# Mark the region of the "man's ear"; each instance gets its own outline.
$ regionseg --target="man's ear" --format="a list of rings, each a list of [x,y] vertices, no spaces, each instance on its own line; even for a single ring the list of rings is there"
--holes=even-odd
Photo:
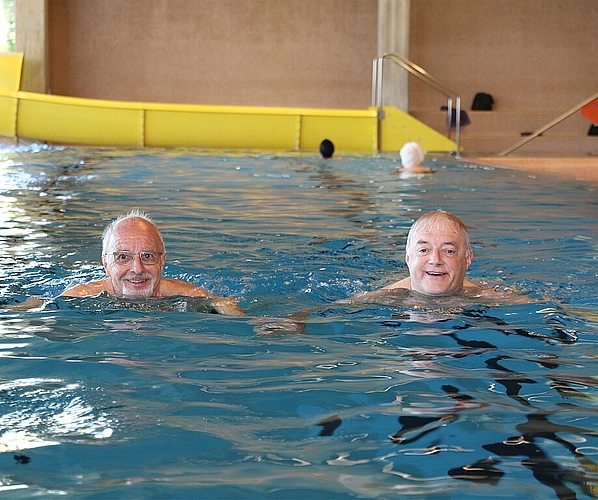
[[[473,251],[471,252],[469,252],[466,258],[467,264],[467,268],[469,268],[473,260]]]
[[[105,271],[108,272],[107,265],[107,259],[105,254],[102,254],[101,260]]]

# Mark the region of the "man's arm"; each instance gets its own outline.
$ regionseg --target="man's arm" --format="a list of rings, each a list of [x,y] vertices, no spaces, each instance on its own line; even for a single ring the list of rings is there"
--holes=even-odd
[[[18,304],[12,305],[2,306],[1,308],[12,310],[27,310],[37,308],[41,308],[51,299],[45,299],[41,297],[29,297],[23,302]]]
[[[67,289],[57,297],[84,297],[97,295],[105,291],[105,280],[80,284]],[[38,297],[29,297],[23,302],[19,304],[7,306],[4,308],[11,310],[26,310],[45,307],[44,306],[53,299]]]
[[[62,297],[83,297],[99,295],[101,292],[107,291],[106,286],[106,280],[97,281],[88,283],[83,283],[69,288],[63,292],[58,296]]]
[[[247,315],[238,305],[235,299],[227,297],[210,297],[212,301],[214,308],[221,314],[231,316],[235,316],[242,317]]]
[[[213,306],[220,314],[232,316],[246,316],[245,312],[239,307],[235,299],[231,298],[216,296],[211,295],[208,291],[201,287],[199,287],[187,282],[171,279],[165,279],[163,278],[160,283],[160,296],[170,296],[205,297],[211,300]]]

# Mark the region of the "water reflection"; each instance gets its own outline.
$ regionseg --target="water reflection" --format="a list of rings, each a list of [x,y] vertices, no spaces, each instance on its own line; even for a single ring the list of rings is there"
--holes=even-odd
[[[556,353],[549,355],[532,351],[525,355],[521,343],[511,342],[510,337],[568,345],[577,342],[579,334],[572,326],[576,323],[554,305],[533,303],[506,307],[470,306],[455,310],[449,315],[447,309],[435,313],[433,308],[417,310],[413,316],[408,309],[389,311],[394,320],[381,320],[379,324],[390,330],[383,338],[401,347],[402,367],[396,371],[407,376],[440,381],[451,379],[452,383],[441,383],[440,387],[451,406],[443,405],[432,388],[426,394],[413,389],[405,394],[420,393],[421,398],[434,397],[435,405],[414,403],[403,407],[404,414],[398,417],[399,429],[389,436],[390,442],[404,449],[404,453],[415,453],[421,456],[435,455],[459,448],[478,455],[483,449],[496,455],[445,470],[449,478],[496,486],[507,476],[509,468],[503,469],[505,459],[520,458],[522,466],[531,470],[536,480],[552,489],[559,498],[577,498],[567,483],[577,484],[584,493],[593,496],[598,492],[598,465],[589,456],[597,453],[597,449],[580,447],[588,437],[598,436],[594,428],[554,422],[567,417],[576,420],[590,410],[570,402],[572,398],[590,401],[581,390],[587,383],[596,389],[598,382],[592,379],[579,379],[544,373],[568,367],[571,361],[561,361]],[[463,370],[481,373],[492,393],[503,394],[525,410],[514,413],[524,415],[528,422],[514,426],[522,434],[508,437],[502,442],[480,441],[493,435],[484,433],[469,442],[462,430],[450,430],[468,413],[481,415],[493,405],[486,395],[481,398],[459,387],[459,378],[454,375]],[[320,420],[315,425],[321,427],[319,437],[333,436],[343,432],[343,417],[335,413]],[[525,323],[530,314],[543,314],[545,326],[540,329],[536,320],[531,331]],[[362,307],[347,314],[371,315],[374,311],[381,317],[383,309],[371,304],[367,310]],[[452,339],[456,348],[446,344],[442,347],[426,347],[434,337]],[[413,348],[406,347],[405,327],[420,339]],[[546,441],[560,445],[575,461],[574,465]],[[385,471],[400,475],[401,466],[393,461]],[[543,383],[547,378],[555,394],[548,394]],[[338,318],[331,305],[326,313],[327,317]],[[555,401],[556,410],[547,410],[545,403]],[[511,324],[499,317],[506,312],[511,317]],[[540,385],[536,394],[526,388]],[[391,306],[388,296],[383,306]],[[466,364],[462,363],[468,357],[473,359]],[[386,459],[390,461],[394,454],[389,453]],[[418,479],[409,474],[410,481]],[[420,448],[411,448],[420,443]]]
[[[65,272],[53,263],[56,253],[64,243],[61,237],[61,229],[65,224],[65,215],[68,203],[78,196],[77,188],[92,179],[94,175],[91,164],[93,160],[76,156],[71,159],[61,151],[37,149],[32,152],[17,152],[0,162],[0,265],[0,290],[3,296],[18,294],[41,295],[47,287],[61,289],[65,286],[64,281],[55,282]]]
[[[78,384],[69,384],[60,379],[44,378],[28,378],[0,382],[0,398],[4,409],[0,418],[0,452],[9,452],[47,446],[57,445],[66,440],[88,436],[95,439],[104,439],[110,437],[114,431],[109,417],[89,404],[85,399],[82,389]]]
[[[532,471],[533,475],[536,480],[552,489],[558,499],[567,499],[576,498],[576,493],[564,483],[572,483],[580,485],[583,492],[593,497],[598,494],[598,464],[590,459],[583,453],[582,449],[562,436],[572,434],[579,436],[597,436],[597,431],[580,427],[554,423],[548,419],[558,412],[545,413],[539,410],[535,412],[527,414],[527,422],[519,424],[515,428],[522,433],[516,436],[512,436],[501,442],[484,445],[483,448],[503,458],[521,458],[521,465]],[[558,444],[576,460],[578,466],[568,466],[555,462],[543,448],[551,448],[550,442]],[[556,454],[555,450],[551,449],[550,454]],[[460,477],[464,479],[470,479],[470,477]]]

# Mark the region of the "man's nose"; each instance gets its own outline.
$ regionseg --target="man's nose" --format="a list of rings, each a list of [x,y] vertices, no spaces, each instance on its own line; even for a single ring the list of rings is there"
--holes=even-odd
[[[142,271],[144,267],[139,255],[135,254],[133,258],[133,260],[131,264],[131,269],[137,272]]]
[[[430,252],[429,257],[429,263],[434,264],[440,264],[442,261],[441,253],[439,249],[434,249]]]

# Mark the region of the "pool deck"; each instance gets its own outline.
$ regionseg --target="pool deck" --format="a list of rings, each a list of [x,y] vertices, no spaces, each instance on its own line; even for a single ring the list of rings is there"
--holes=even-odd
[[[598,184],[598,156],[568,157],[508,156],[463,155],[463,160],[497,167],[524,170],[539,173],[548,173],[572,179]]]

